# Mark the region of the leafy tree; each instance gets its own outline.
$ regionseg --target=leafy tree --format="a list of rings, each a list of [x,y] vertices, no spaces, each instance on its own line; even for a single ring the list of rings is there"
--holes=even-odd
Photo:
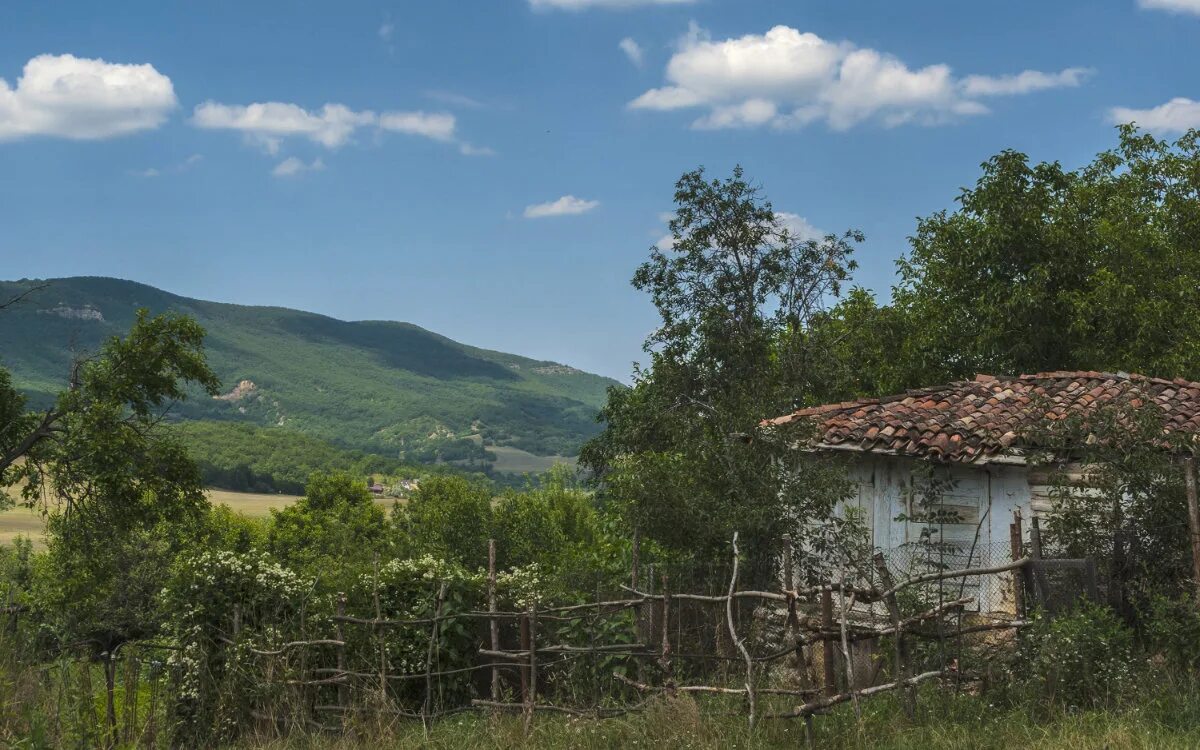
[[[976,185],[960,192],[957,211],[941,211],[919,220],[909,254],[898,263],[900,277],[890,305],[876,305],[866,292],[854,292],[829,315],[819,318],[812,334],[838,343],[822,377],[825,400],[887,392],[986,373],[1015,374],[1054,370],[1132,371],[1169,377],[1200,378],[1200,252],[1200,132],[1191,131],[1170,144],[1127,125],[1119,128],[1119,144],[1076,171],[1065,170],[1057,161],[1032,164],[1026,154],[1005,150],[985,162]]]
[[[645,343],[651,367],[634,370],[632,389],[612,390],[601,416],[606,431],[585,447],[582,461],[605,482],[611,498],[626,505],[625,516],[650,537],[681,553],[707,554],[724,548],[734,529],[740,530],[754,558],[751,569],[765,576],[781,536],[800,520],[821,518],[841,495],[836,472],[823,471],[815,464],[796,474],[784,439],[774,443],[746,440],[763,418],[779,415],[805,401],[811,389],[810,364],[817,355],[804,333],[828,297],[835,296],[855,265],[849,256],[862,235],[854,230],[818,239],[795,236],[738,167],[728,179],[708,181],[702,169],[684,174],[676,185],[671,248],[655,248],[633,278],[634,286],[650,295],[662,322]]]
[[[310,478],[303,499],[281,510],[273,510],[268,535],[268,549],[289,569],[317,581],[318,586],[328,591],[347,591],[361,572],[370,569],[374,556],[387,551],[390,535],[386,513],[374,501],[362,480],[346,473],[314,473]]]
[[[486,485],[455,476],[432,476],[424,479],[406,505],[395,507],[395,517],[397,524],[405,533],[410,544],[418,549],[475,569],[486,566],[487,558],[487,542],[493,532],[492,493]]]
[[[124,643],[156,631],[155,598],[162,582],[157,578],[188,531],[199,521],[207,504],[199,472],[182,447],[159,427],[161,420],[191,384],[215,394],[218,382],[205,361],[202,346],[204,330],[188,317],[170,314],[153,317],[141,310],[127,337],[109,339],[95,356],[75,363],[69,389],[60,394],[54,405],[37,416],[22,415],[20,398],[0,387],[1,412],[6,415],[0,481],[9,485],[24,479],[23,498],[29,505],[42,498],[48,515],[48,548],[35,583],[35,600],[59,643],[86,645],[105,661],[109,728],[115,732],[113,689],[116,650]]]

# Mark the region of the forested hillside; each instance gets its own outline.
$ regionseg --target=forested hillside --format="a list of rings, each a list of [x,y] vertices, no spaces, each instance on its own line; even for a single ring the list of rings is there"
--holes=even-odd
[[[222,381],[222,395],[191,399],[173,416],[195,420],[214,420],[288,430],[343,449],[373,453],[410,463],[461,461],[480,466],[491,458],[486,446],[509,446],[539,455],[574,455],[583,441],[597,432],[595,415],[613,381],[556,363],[470,347],[407,323],[377,321],[349,322],[291,309],[233,305],[184,298],[142,284],[109,278],[77,277],[42,281],[0,282],[0,295],[7,299],[32,289],[22,302],[7,310],[0,329],[0,360],[35,405],[45,402],[66,383],[72,359],[96,350],[104,339],[129,329],[138,308],[186,313],[206,327],[208,360]]]

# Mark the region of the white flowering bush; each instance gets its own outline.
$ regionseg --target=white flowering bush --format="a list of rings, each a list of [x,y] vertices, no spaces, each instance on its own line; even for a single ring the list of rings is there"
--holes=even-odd
[[[546,578],[540,566],[536,562],[497,573],[497,595],[501,602],[517,611],[524,611],[534,604],[542,605],[547,599],[547,585]]]
[[[384,627],[375,632],[368,628],[357,628],[347,634],[352,654],[364,663],[377,663],[380,648],[385,652],[389,674],[419,676],[425,673],[434,623],[420,621],[432,619],[437,611],[438,594],[445,583],[431,670],[437,672],[462,669],[476,664],[480,636],[485,626],[483,621],[467,617],[453,617],[485,608],[485,574],[471,571],[457,563],[426,554],[416,558],[391,560],[380,566],[377,579],[374,571],[362,573],[352,597],[360,617],[374,618],[374,601],[377,589],[381,618],[392,621],[417,621],[409,624]],[[440,704],[456,704],[470,698],[471,673],[461,672],[435,678],[437,694],[433,699]],[[393,681],[393,699],[416,708],[424,699],[425,682],[419,679]]]
[[[263,699],[264,681],[254,679],[254,658],[249,648],[266,648],[283,640],[296,625],[296,617],[311,589],[311,584],[261,552],[237,553],[225,550],[204,552],[183,558],[177,564],[168,586],[161,593],[161,600],[171,630],[180,648],[171,658],[178,677],[177,699],[173,708],[177,745],[206,745],[231,739],[239,726],[245,727],[254,706]]]

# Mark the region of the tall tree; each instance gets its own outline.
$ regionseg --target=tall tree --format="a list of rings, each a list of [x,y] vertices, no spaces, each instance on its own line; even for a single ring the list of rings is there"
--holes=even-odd
[[[1015,374],[1064,369],[1140,372],[1144,374],[1200,379],[1200,196],[1200,134],[1193,130],[1170,144],[1127,125],[1119,128],[1119,144],[1079,170],[1067,171],[1057,161],[1032,164],[1025,154],[1005,150],[984,163],[977,185],[960,193],[957,211],[941,211],[919,220],[909,254],[898,262],[900,279],[890,305],[877,305],[864,293],[855,294],[817,324],[820,333],[838,344],[825,376],[829,399],[918,386],[984,373]]]
[[[855,264],[849,257],[862,236],[856,231],[816,238],[796,236],[738,167],[727,180],[708,180],[701,168],[683,175],[676,185],[671,247],[653,248],[649,260],[636,270],[632,285],[650,295],[662,322],[644,343],[650,367],[634,369],[632,389],[613,389],[602,415],[606,430],[584,448],[582,459],[606,484],[610,498],[625,503],[629,520],[649,536],[674,550],[702,553],[723,547],[736,528],[756,555],[757,571],[765,571],[783,533],[800,517],[823,514],[840,495],[835,474],[813,468],[798,475],[782,469],[794,465],[794,459],[779,461],[773,446],[747,439],[762,419],[781,414],[807,398],[809,361],[814,355],[803,332],[828,298],[836,296]]]
[[[62,645],[85,645],[104,661],[108,694],[107,713],[111,731],[116,732],[114,700],[115,654],[122,643],[152,633],[156,627],[155,598],[161,588],[160,574],[207,507],[199,472],[180,444],[159,425],[175,402],[184,398],[192,385],[216,394],[218,383],[203,354],[204,330],[189,317],[171,314],[150,317],[143,309],[126,337],[109,339],[95,356],[75,363],[68,386],[48,410],[30,415],[5,370],[0,370],[0,489],[22,483],[22,496],[29,505],[42,501],[48,516],[48,550],[35,581],[34,603]]]

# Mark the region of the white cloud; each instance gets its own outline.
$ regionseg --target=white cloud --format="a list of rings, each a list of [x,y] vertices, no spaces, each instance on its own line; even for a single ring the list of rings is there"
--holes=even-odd
[[[421,111],[413,112],[387,112],[380,115],[378,123],[381,129],[426,137],[436,140],[447,141],[454,139],[456,124],[456,118],[450,113],[428,113]]]
[[[134,171],[133,174],[147,178],[159,177],[163,174],[180,173],[187,171],[204,159],[201,154],[193,154],[182,161],[162,169],[156,168],[150,168]]]
[[[253,103],[249,105],[228,105],[209,101],[195,107],[191,121],[198,127],[208,129],[227,129],[239,131],[259,141],[272,153],[277,152],[281,137],[302,136],[329,148],[335,148],[344,144],[357,128],[376,123],[377,117],[372,111],[356,112],[341,104],[326,104],[319,112],[310,112],[295,104],[279,102]]]
[[[705,107],[709,111],[692,122],[695,128],[799,127],[819,120],[840,131],[871,119],[890,126],[911,122],[933,124],[989,111],[977,99],[983,96],[1012,95],[1049,88],[1078,85],[1089,71],[1073,67],[1057,73],[1027,71],[1013,76],[956,78],[946,64],[936,64],[914,69],[892,55],[844,42],[835,42],[786,26],[777,26],[764,33],[716,41],[693,23],[665,68],[666,85],[646,91],[629,103],[629,108],[661,111]]]
[[[554,201],[530,205],[525,208],[523,213],[524,217],[530,219],[569,215],[577,215],[589,212],[599,206],[599,201],[581,199],[571,195],[565,195]]]
[[[272,171],[272,175],[279,177],[291,177],[296,176],[304,172],[319,171],[323,170],[325,166],[321,159],[317,158],[309,164],[296,157],[288,157],[278,164]]]
[[[803,240],[821,240],[827,234],[822,230],[812,225],[806,218],[794,213],[782,211],[776,211],[775,216],[780,228],[785,229],[794,239]],[[676,241],[672,233],[668,232],[659,237],[655,244],[660,250],[666,250],[674,247]],[[668,224],[676,215],[672,212],[659,213],[659,218],[664,224]]]
[[[474,98],[451,91],[439,90],[425,91],[425,96],[436,101],[452,106],[475,109],[486,107],[484,103]]]
[[[488,147],[483,147],[475,146],[469,143],[464,142],[459,145],[460,153],[465,156],[492,156],[497,155],[495,151]]]
[[[625,37],[619,41],[618,47],[635,66],[640,67],[643,65],[644,59],[643,51],[639,44],[633,39],[629,37]]]
[[[794,238],[802,240],[822,240],[827,233],[815,227],[805,218],[794,213],[786,212],[776,212],[776,218],[780,223]]]
[[[374,126],[381,130],[420,136],[441,141],[453,141],[457,122],[453,114],[446,113],[407,112],[399,111],[376,113],[369,110],[355,111],[341,104],[327,104],[317,111],[309,111],[295,104],[279,102],[253,103],[249,105],[230,105],[209,101],[195,107],[191,123],[200,128],[233,130],[241,132],[272,154],[278,153],[282,140],[287,137],[303,137],[331,149],[345,145],[359,128]]]
[[[395,29],[394,25],[390,22],[384,22],[379,28],[377,33],[380,38],[385,41],[389,41],[392,37]]]
[[[103,139],[156,128],[164,122],[177,103],[171,80],[149,64],[118,64],[99,59],[79,58],[69,54],[55,56],[46,54],[29,59],[13,88],[0,77],[0,140],[12,140],[33,136],[54,136],[73,139]]]
[[[1164,10],[1179,13],[1187,13],[1200,15],[1200,0],[1138,0],[1138,4],[1142,9]]]
[[[1057,73],[1049,73],[1032,70],[1027,70],[1015,75],[993,77],[980,75],[970,75],[964,79],[962,85],[963,93],[967,96],[1019,95],[1047,89],[1067,87],[1077,87],[1094,72],[1091,68],[1074,67],[1065,69]]]
[[[692,3],[696,0],[528,0],[531,7],[536,10],[552,10],[550,9],[577,11],[593,8],[616,9],[624,9],[642,6],[665,5],[684,5]]]
[[[1177,97],[1161,105],[1147,109],[1138,109],[1123,107],[1114,107],[1109,112],[1110,120],[1117,124],[1135,122],[1140,126],[1153,132],[1164,133],[1181,133],[1192,128],[1200,128],[1200,102],[1182,97]]]

